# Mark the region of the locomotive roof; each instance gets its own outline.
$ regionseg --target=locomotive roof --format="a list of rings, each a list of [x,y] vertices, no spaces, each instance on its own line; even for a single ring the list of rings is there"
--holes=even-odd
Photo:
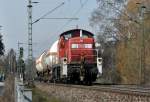
[[[77,31],[80,31],[81,30],[88,33],[89,35],[93,36],[95,35],[90,32],[86,30],[80,29],[71,29],[73,30],[69,30],[64,32],[59,35],[61,36],[66,35],[66,33]]]

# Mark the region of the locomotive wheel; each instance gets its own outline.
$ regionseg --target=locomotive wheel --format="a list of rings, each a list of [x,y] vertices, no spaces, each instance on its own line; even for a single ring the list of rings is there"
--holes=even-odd
[[[85,85],[91,86],[92,84],[92,74],[90,69],[87,69],[85,73]]]

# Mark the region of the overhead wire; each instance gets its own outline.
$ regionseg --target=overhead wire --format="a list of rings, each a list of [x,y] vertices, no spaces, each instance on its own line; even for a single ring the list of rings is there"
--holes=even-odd
[[[56,7],[46,13],[36,20],[32,23],[32,24],[36,23],[42,19],[43,19],[47,16],[52,13],[60,7],[64,5],[66,3],[64,2],[63,2]],[[46,17],[46,19],[47,19],[47,18]],[[43,44],[42,43],[42,45],[43,45]]]
[[[64,2],[62,2],[62,3],[53,9],[49,11],[45,14],[43,15],[32,23],[33,24],[37,22],[50,14],[56,10],[60,7],[66,3]]]
[[[80,12],[87,3],[89,0],[85,0],[83,3],[83,4],[76,12],[73,16],[74,17]],[[67,21],[56,33],[58,33],[66,26],[71,22],[74,20],[71,19]]]
[[[74,17],[80,12],[87,3],[89,0],[85,0],[82,6],[77,10],[73,16]],[[57,32],[55,33],[57,34],[66,26],[71,22],[73,21],[73,19],[69,19]],[[45,40],[44,44],[46,42]],[[42,45],[43,45],[43,44],[42,43]]]
[[[86,0],[82,3],[80,4],[82,4],[78,10],[73,14],[72,18],[74,18],[84,7],[88,2],[90,0]],[[66,26],[71,22],[73,21],[73,19],[69,19],[60,29],[56,32],[56,35]],[[47,40],[43,42],[44,43],[40,45],[42,46],[45,45],[45,42],[46,44],[48,40]],[[70,3],[70,0],[69,1]],[[39,47],[40,47],[40,46],[39,45]]]
[[[80,5],[83,6],[82,0],[80,0]]]

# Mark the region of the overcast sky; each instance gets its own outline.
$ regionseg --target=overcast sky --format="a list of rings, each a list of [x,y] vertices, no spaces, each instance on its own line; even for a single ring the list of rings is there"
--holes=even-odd
[[[54,12],[48,15],[47,17],[78,17],[79,19],[80,20],[70,22],[69,24],[65,25],[68,20],[47,20],[43,19],[33,25],[33,49],[34,57],[36,57],[40,55],[45,49],[49,49],[53,42],[58,39],[59,34],[67,30],[74,28],[78,25],[78,28],[82,28],[90,31],[94,31],[93,30],[89,25],[89,19],[92,11],[96,8],[97,8],[96,0],[33,0],[41,3],[35,4],[33,4],[33,21],[37,19],[52,9],[59,5],[63,2],[65,2],[66,3]],[[27,22],[28,24],[27,13],[27,8],[28,0],[0,0],[0,25],[3,26],[1,31],[0,29],[0,31],[3,35],[3,43],[4,41],[6,51],[11,48],[17,50],[17,45],[18,41],[23,43],[27,43],[28,39],[28,31],[27,26],[28,28]],[[27,45],[22,45],[25,49],[25,58],[27,55]]]

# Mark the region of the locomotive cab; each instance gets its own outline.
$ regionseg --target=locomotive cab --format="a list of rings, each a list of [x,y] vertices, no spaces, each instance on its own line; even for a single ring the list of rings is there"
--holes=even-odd
[[[65,32],[60,35],[58,46],[58,55],[60,60],[61,68],[60,67],[61,76],[64,77],[64,76],[68,78],[69,80],[74,81],[78,80],[82,81],[86,81],[90,80],[90,82],[93,81],[95,81],[98,73],[102,71],[99,62],[97,65],[97,61],[99,61],[97,57],[97,52],[96,54],[95,46],[94,35],[91,33],[87,31],[80,29],[76,29],[72,30]]]

